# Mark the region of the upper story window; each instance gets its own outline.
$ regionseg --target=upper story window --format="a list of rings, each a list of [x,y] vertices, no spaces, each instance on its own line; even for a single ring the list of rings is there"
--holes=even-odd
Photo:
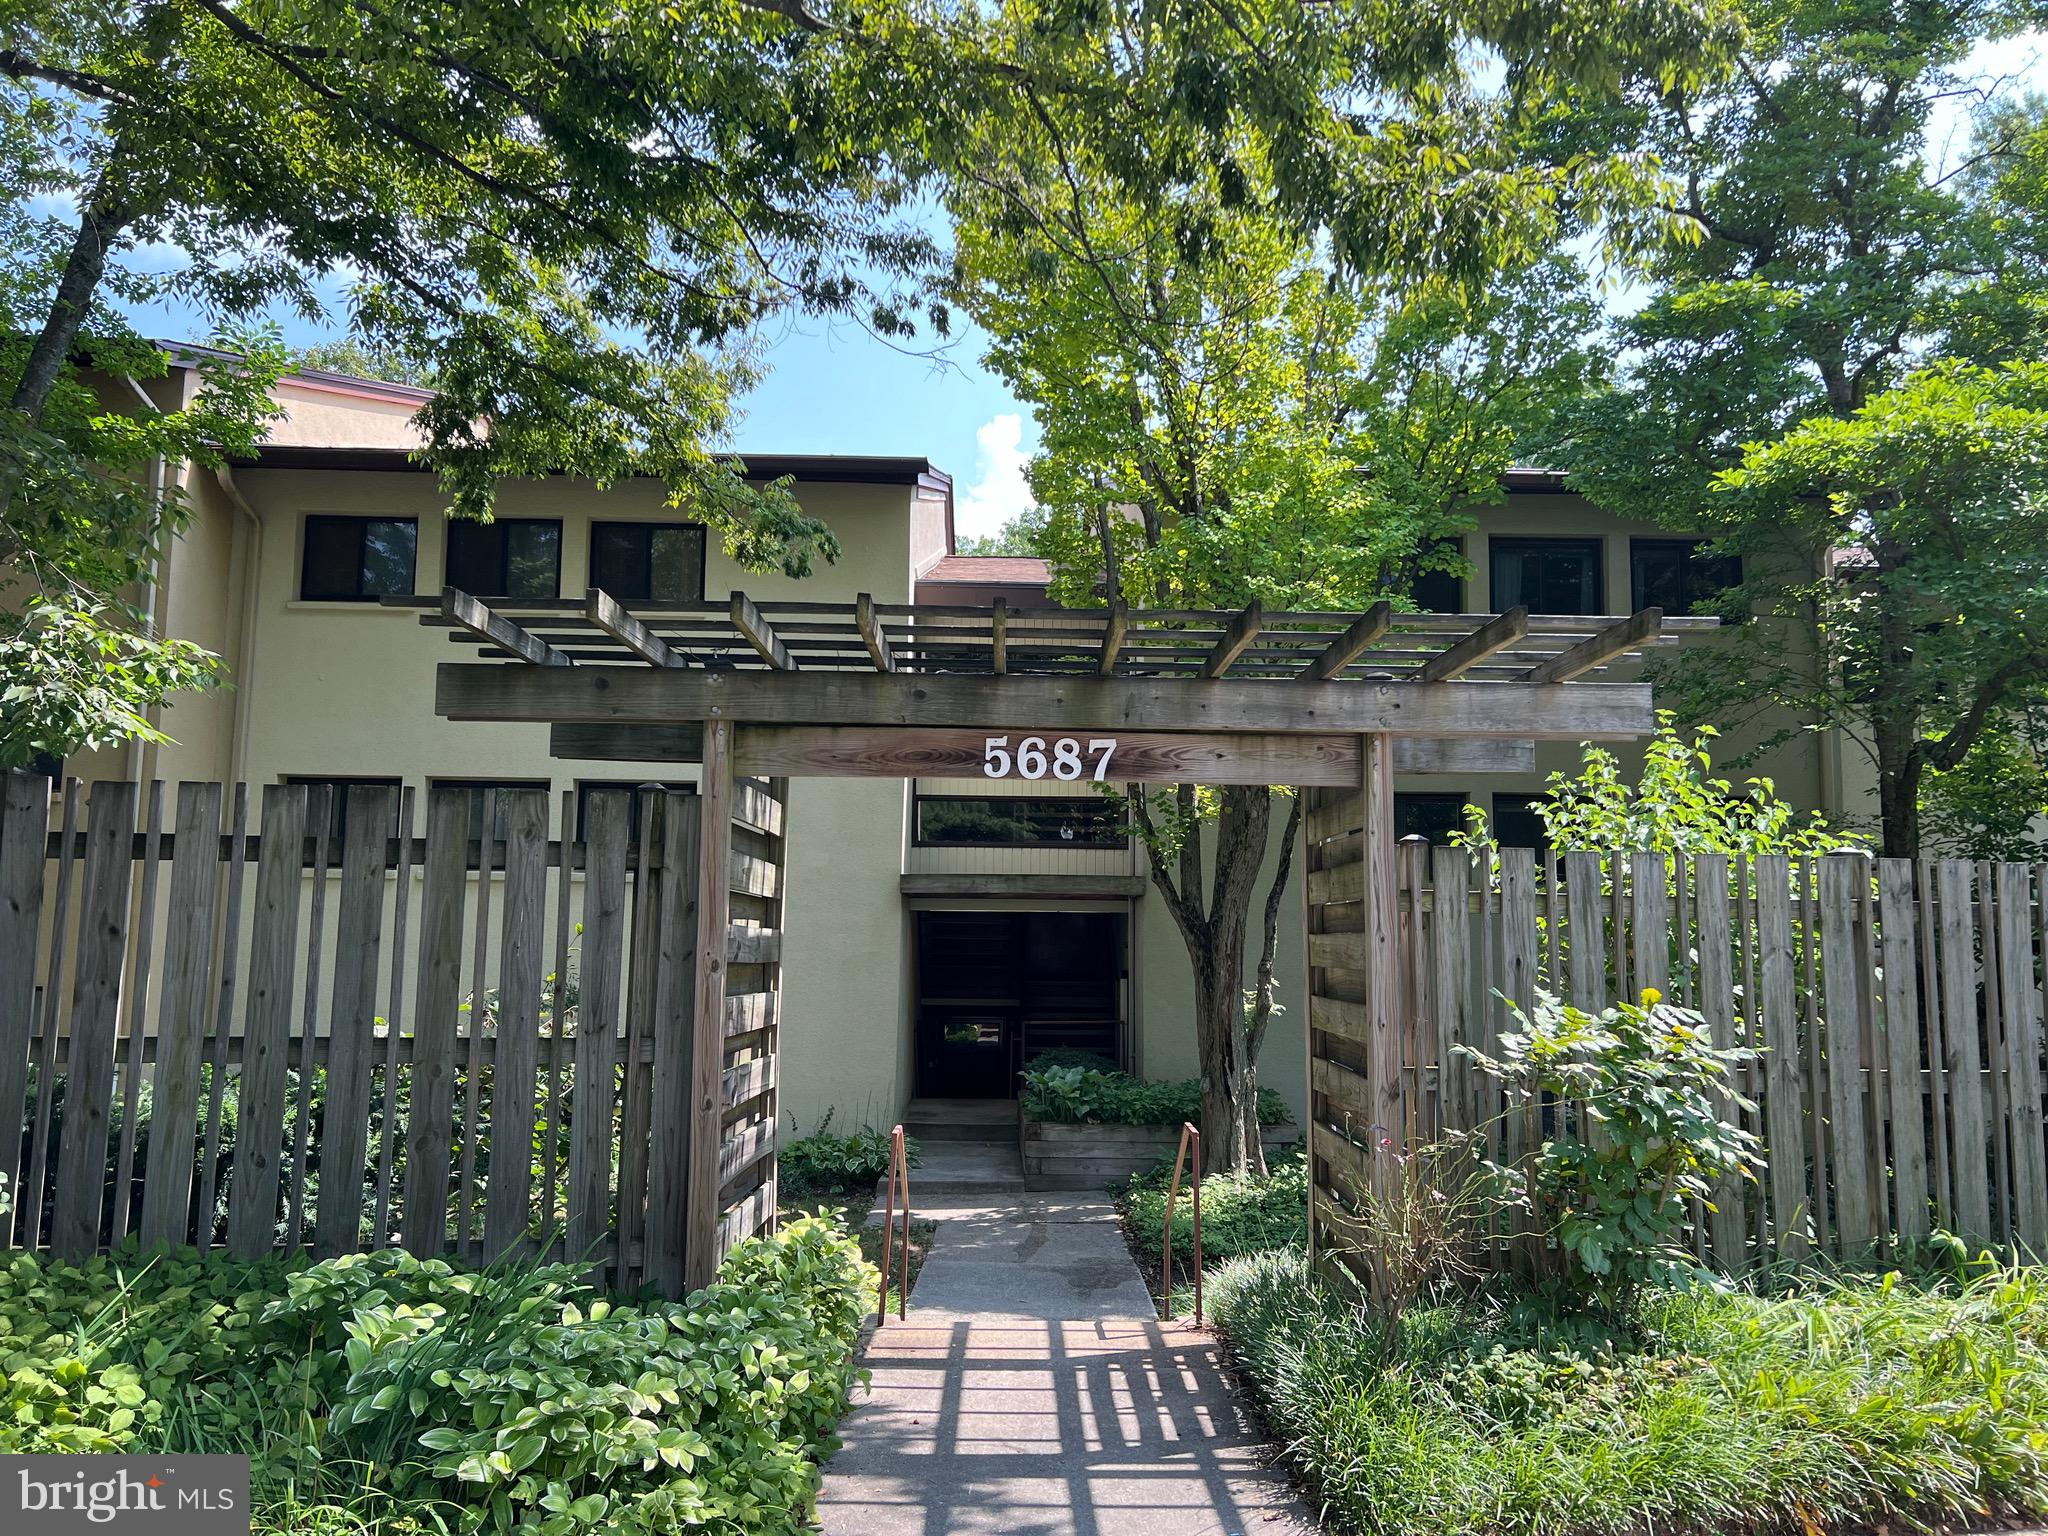
[[[428,781],[429,792],[451,789],[466,791],[468,798],[466,838],[472,842],[482,839],[484,824],[484,803],[487,791],[497,791],[492,797],[491,836],[492,840],[504,840],[508,834],[508,794],[527,790],[546,792],[550,789],[550,780],[539,779],[433,778]]]
[[[916,802],[916,843],[924,847],[1006,847],[1023,845],[1078,848],[1118,848],[1124,846],[1125,832],[1122,807],[1097,797],[987,797],[919,795]]]
[[[446,584],[476,596],[518,599],[554,599],[560,595],[562,524],[560,520],[499,518],[488,524],[466,519],[451,520],[447,525]]]
[[[307,516],[304,530],[300,598],[309,601],[372,601],[387,596],[409,596],[414,593],[418,519],[330,515]]]
[[[1740,557],[1707,555],[1704,541],[1677,539],[1632,539],[1630,552],[1632,609],[1656,606],[1673,615],[1690,614],[1742,580]]]
[[[1492,607],[1500,612],[1523,605],[1533,614],[1562,615],[1594,615],[1604,613],[1603,547],[1600,539],[1493,538],[1490,542]]]
[[[1458,793],[1397,793],[1394,797],[1394,824],[1397,838],[1424,837],[1435,846],[1449,846],[1453,834],[1461,829],[1464,823],[1465,797]]]
[[[397,836],[402,786],[402,780],[395,777],[371,776],[285,775],[283,782],[288,785],[306,786],[309,792],[309,814],[317,810],[323,790],[327,792],[327,827],[330,840],[338,844],[345,838],[347,826],[347,804],[350,788],[358,786],[388,788],[392,791],[388,816],[387,837]]]
[[[649,784],[643,781],[579,780],[576,786],[575,813],[575,840],[586,841],[589,804],[593,792],[601,793],[606,791],[625,792],[627,800],[629,846],[636,848],[646,809],[646,802],[652,794],[665,790],[696,793],[696,785],[689,783],[667,783]]]
[[[1500,847],[1527,848],[1542,852],[1550,846],[1545,820],[1532,808],[1532,803],[1541,797],[1539,792],[1524,791],[1513,793],[1496,793],[1492,800],[1491,832],[1495,841]]]
[[[598,521],[592,523],[588,585],[621,600],[672,606],[701,601],[704,593],[705,529],[690,524]]]
[[[1410,586],[1410,595],[1420,611],[1431,613],[1460,613],[1464,611],[1464,582],[1458,568],[1444,569],[1439,568],[1426,571],[1417,576]],[[1453,537],[1435,541],[1433,554],[1440,559],[1447,557],[1462,562],[1462,540]]]

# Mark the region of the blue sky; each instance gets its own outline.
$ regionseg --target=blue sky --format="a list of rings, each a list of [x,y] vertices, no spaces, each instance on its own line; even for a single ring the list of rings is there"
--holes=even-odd
[[[1031,504],[1023,472],[1038,438],[1030,414],[980,362],[984,339],[970,329],[942,348],[904,351],[874,338],[855,325],[811,320],[779,323],[764,337],[767,380],[744,400],[735,445],[743,452],[923,455],[956,478],[956,526],[962,537],[989,533]],[[2005,90],[2048,90],[2048,40],[2039,32],[1980,46],[1963,70],[1964,77]],[[1966,150],[1968,103],[1956,99],[1941,104],[1931,135],[1937,161],[1950,164]],[[160,305],[136,313],[137,323],[148,333],[171,339],[204,339],[210,328],[191,312]],[[298,345],[337,333],[340,321],[323,328],[284,313],[277,317],[288,342]],[[332,315],[346,315],[339,283],[326,285]],[[1609,304],[1629,304],[1626,287],[1609,294]]]

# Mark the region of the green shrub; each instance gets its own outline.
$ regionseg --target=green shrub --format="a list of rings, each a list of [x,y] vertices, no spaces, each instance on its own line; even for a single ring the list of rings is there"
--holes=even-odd
[[[1022,1074],[1021,1111],[1025,1118],[1049,1122],[1139,1125],[1175,1125],[1202,1120],[1199,1081],[1156,1082],[1139,1079],[1121,1072],[1104,1072],[1080,1066],[1047,1065],[1042,1057]],[[1285,1102],[1270,1089],[1259,1092],[1258,1117],[1261,1125],[1286,1124],[1290,1118]]]
[[[1791,1296],[1708,1290],[1642,1292],[1626,1333],[1533,1298],[1419,1306],[1402,1321],[1395,1356],[1384,1353],[1378,1322],[1310,1278],[1302,1254],[1282,1252],[1227,1264],[1209,1277],[1208,1302],[1257,1404],[1334,1528],[1397,1536],[1480,1530],[1496,1536],[1632,1536],[1639,1532],[1810,1531],[1881,1525],[1982,1525],[1988,1516],[2048,1513],[2048,1274],[2021,1269],[1994,1270],[1963,1286],[1912,1287],[1894,1276],[1817,1281]]]
[[[1057,1047],[1039,1052],[1027,1065],[1027,1072],[1056,1068],[1077,1068],[1114,1075],[1121,1071],[1115,1061],[1099,1052],[1073,1047]]]
[[[891,1149],[891,1131],[866,1126],[845,1137],[829,1132],[834,1112],[829,1109],[812,1134],[786,1142],[777,1153],[781,1192],[790,1196],[870,1190],[888,1172]],[[905,1152],[908,1165],[913,1168],[921,1161],[917,1139],[905,1136]]]
[[[815,1459],[847,1401],[860,1322],[874,1295],[874,1273],[836,1221],[807,1217],[735,1248],[714,1284],[678,1303],[614,1303],[592,1293],[575,1265],[523,1265],[472,1273],[391,1250],[314,1264],[277,1258],[250,1265],[180,1256],[99,1258],[75,1267],[17,1254],[0,1273],[0,1451],[248,1451],[256,1460],[258,1501],[320,1485],[325,1467],[374,1484],[402,1517],[435,1510],[462,1527],[564,1536],[583,1531],[798,1531],[808,1516],[816,1484]]]
[[[1244,1172],[1211,1173],[1202,1180],[1204,1264],[1284,1247],[1300,1248],[1306,1241],[1307,1170],[1298,1151],[1277,1155],[1264,1178]],[[1119,1199],[1134,1244],[1156,1263],[1161,1258],[1169,1170],[1134,1176]],[[1178,1259],[1192,1258],[1193,1217],[1191,1193],[1184,1182],[1174,1217],[1173,1242]]]
[[[1732,1088],[1731,1067],[1756,1053],[1715,1047],[1700,1013],[1666,1004],[1653,987],[1637,1003],[1611,1007],[1595,1017],[1541,992],[1533,1010],[1512,1009],[1520,1027],[1502,1035],[1497,1059],[1470,1047],[1457,1047],[1508,1087],[1511,1099],[1580,1103],[1599,1132],[1584,1138],[1570,1131],[1548,1139],[1512,1174],[1561,1261],[1552,1278],[1583,1294],[1613,1303],[1633,1287],[1696,1267],[1680,1238],[1690,1230],[1694,1201],[1711,1210],[1715,1184],[1729,1177],[1754,1178],[1763,1161],[1760,1141],[1722,1118],[1719,1102],[1753,1110]]]

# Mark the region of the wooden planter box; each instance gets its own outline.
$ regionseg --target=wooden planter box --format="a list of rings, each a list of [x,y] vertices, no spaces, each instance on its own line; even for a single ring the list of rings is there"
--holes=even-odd
[[[1179,1127],[1060,1123],[1025,1119],[1021,1124],[1021,1152],[1026,1185],[1041,1189],[1101,1189],[1124,1181],[1132,1174],[1148,1171],[1161,1161],[1172,1157],[1178,1144]],[[1299,1127],[1288,1124],[1264,1128],[1261,1138],[1269,1154],[1298,1141]]]

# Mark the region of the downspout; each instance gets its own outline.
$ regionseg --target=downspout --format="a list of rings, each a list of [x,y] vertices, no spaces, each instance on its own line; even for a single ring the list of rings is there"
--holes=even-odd
[[[147,618],[152,638],[160,637],[163,627],[159,607],[165,550],[160,542],[151,559],[143,585],[141,607]],[[168,467],[167,459],[160,455],[151,464],[148,483],[151,499],[161,520],[163,511]],[[138,737],[131,737],[126,744],[127,777],[139,783],[143,781],[144,742]],[[121,375],[124,381],[145,409],[151,413],[159,413],[161,409],[133,376]]]
[[[221,490],[240,515],[247,520],[249,530],[243,566],[237,628],[235,671],[232,681],[232,715],[231,752],[227,781],[229,788],[243,781],[247,755],[251,692],[254,678],[255,640],[263,532],[261,520],[238,487],[231,468],[224,463],[213,471]]]

